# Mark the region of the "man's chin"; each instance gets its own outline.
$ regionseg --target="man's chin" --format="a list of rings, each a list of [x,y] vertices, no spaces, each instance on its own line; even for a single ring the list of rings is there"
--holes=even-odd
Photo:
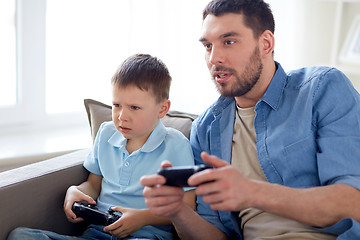
[[[231,90],[228,90],[222,87],[218,87],[217,89],[221,96],[224,97],[234,97]]]

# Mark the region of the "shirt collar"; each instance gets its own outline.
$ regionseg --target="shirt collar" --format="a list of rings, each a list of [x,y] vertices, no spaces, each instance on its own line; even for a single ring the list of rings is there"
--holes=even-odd
[[[235,102],[235,98],[231,97],[232,98],[224,97],[220,96],[216,102],[215,102],[211,108],[214,116],[216,116],[223,112],[223,110],[229,106],[230,104],[234,105],[233,103]]]
[[[280,100],[286,84],[287,79],[287,75],[280,64],[277,62],[275,62],[277,69],[274,76],[267,89],[265,93],[259,102],[263,101],[264,102],[266,103],[275,110],[279,109]]]
[[[263,96],[259,101],[260,102],[262,101],[266,103],[270,106],[275,110],[279,109],[280,100],[286,84],[287,79],[287,75],[282,67],[279,63],[275,61],[275,62],[277,69],[273,78],[268,87],[268,88]],[[216,116],[222,112],[228,105],[233,103],[236,100],[233,98],[227,98],[220,96],[219,98],[212,107],[212,111],[214,115],[215,116]]]
[[[152,132],[146,142],[139,150],[139,151],[146,152],[150,152],[156,149],[163,141],[167,133],[167,131],[165,127],[161,121],[159,121],[159,123],[155,129]],[[116,131],[110,138],[107,142],[115,147],[121,148],[125,148],[126,147],[127,139],[118,131]]]

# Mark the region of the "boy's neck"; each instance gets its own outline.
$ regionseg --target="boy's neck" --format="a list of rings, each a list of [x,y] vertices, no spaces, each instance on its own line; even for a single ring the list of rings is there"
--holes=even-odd
[[[152,131],[146,136],[141,137],[143,138],[127,139],[126,148],[126,149],[128,152],[130,154],[139,149],[145,144],[150,135],[151,135]]]
[[[126,150],[127,150],[129,154],[131,154],[135,151],[141,148],[145,143],[145,142],[141,144],[136,143],[136,141],[132,141],[129,139],[128,138],[126,146]]]

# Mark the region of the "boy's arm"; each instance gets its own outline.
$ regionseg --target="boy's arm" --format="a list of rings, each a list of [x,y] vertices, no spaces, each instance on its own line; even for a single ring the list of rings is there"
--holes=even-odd
[[[89,196],[93,199],[95,200],[99,196],[101,189],[102,176],[91,173],[90,173],[88,178],[87,181],[84,182],[78,186],[75,186],[77,189]]]
[[[72,222],[78,222],[83,220],[80,218],[76,218],[76,216],[71,209],[72,205],[75,201],[85,201],[90,203],[91,204],[96,204],[95,200],[99,195],[101,190],[101,186],[102,176],[93,174],[94,173],[90,173],[87,180],[81,184],[77,186],[73,186],[69,187],[66,193],[64,204],[64,210],[68,220]]]

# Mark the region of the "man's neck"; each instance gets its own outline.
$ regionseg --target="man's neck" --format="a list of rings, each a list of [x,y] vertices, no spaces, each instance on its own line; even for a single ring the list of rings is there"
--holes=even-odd
[[[261,98],[265,93],[276,71],[276,65],[274,61],[272,59],[272,61],[268,63],[263,65],[263,70],[259,80],[249,92],[244,95],[239,97],[235,97],[237,104],[240,108],[249,108],[255,106],[256,104]]]

